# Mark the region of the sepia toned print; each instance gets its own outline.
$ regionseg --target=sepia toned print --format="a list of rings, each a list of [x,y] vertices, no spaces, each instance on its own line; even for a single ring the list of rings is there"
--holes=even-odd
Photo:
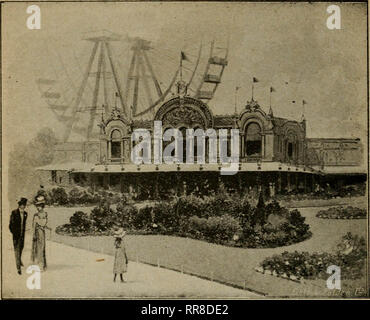
[[[368,296],[367,131],[367,6],[359,3],[172,3],[168,2],[124,3],[61,3],[2,3],[2,164],[2,298],[226,298],[249,299],[284,298],[361,298]]]

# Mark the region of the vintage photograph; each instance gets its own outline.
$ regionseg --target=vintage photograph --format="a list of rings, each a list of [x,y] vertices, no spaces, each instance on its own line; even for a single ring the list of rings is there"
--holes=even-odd
[[[368,132],[367,3],[241,2],[46,2],[1,3],[2,132],[1,295],[3,299],[108,299],[142,298],[199,299],[261,299],[368,298]]]

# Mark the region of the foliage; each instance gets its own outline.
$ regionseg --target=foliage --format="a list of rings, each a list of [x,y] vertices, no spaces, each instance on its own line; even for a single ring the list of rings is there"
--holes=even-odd
[[[96,231],[106,231],[112,228],[114,223],[114,210],[110,208],[110,204],[108,201],[104,201],[96,207],[92,209],[90,216],[90,217],[93,221],[93,225]]]
[[[43,191],[47,194],[46,198],[48,204],[56,206],[80,206],[97,205],[104,201],[108,201],[112,204],[123,205],[127,203],[127,196],[121,193],[113,192],[108,192],[105,190],[99,190],[94,192],[91,188],[86,188],[78,186],[79,187],[75,186],[69,190],[63,187],[54,187],[47,191]]]
[[[93,223],[92,222],[89,218],[87,214],[81,211],[76,211],[70,218],[69,222],[71,222],[69,224],[65,224],[56,228],[56,232],[60,234],[81,235],[86,235],[90,233],[91,232]]]
[[[178,197],[166,202],[160,202],[138,209],[128,203],[127,198],[123,197],[117,205],[115,211],[111,208],[108,201],[99,205],[92,210],[90,217],[97,232],[106,232],[115,225],[119,225],[130,231],[147,234],[161,234],[186,236],[215,243],[243,247],[274,247],[292,244],[307,239],[311,234],[308,226],[305,222],[305,218],[301,216],[298,210],[290,211],[275,201],[265,204],[261,195],[257,206],[253,207],[245,196],[229,195],[220,191],[220,194],[200,198],[193,195]]]
[[[60,187],[56,187],[56,188],[51,189],[49,193],[48,194],[48,198],[50,202],[50,204],[65,205],[69,203],[68,195],[64,188]]]
[[[293,276],[298,279],[302,278],[307,279],[315,279],[317,278],[324,279],[328,278],[327,268],[331,265],[338,265],[341,269],[341,275],[342,279],[357,279],[363,276],[367,254],[365,238],[348,233],[343,236],[336,252],[332,254],[328,253],[290,252],[284,252],[279,255],[274,255],[265,259],[260,265],[265,271],[279,275],[285,274],[288,276]]]
[[[231,241],[242,232],[239,222],[234,218],[228,215],[223,215],[219,217],[200,218],[196,216],[194,216],[189,219],[189,225],[187,231],[189,234],[198,239],[204,239],[210,242],[220,244],[224,244]]]
[[[349,206],[345,208],[341,207],[334,207],[324,210],[320,210],[317,214],[316,216],[320,218],[329,219],[365,219],[366,217],[366,211],[365,209],[361,209],[356,207]]]
[[[8,191],[10,203],[14,201],[21,195],[31,199],[35,197],[35,189],[39,186],[34,184],[37,180],[38,175],[35,169],[37,167],[49,164],[54,160],[54,147],[57,142],[57,139],[53,131],[49,128],[42,128],[31,141],[14,145],[13,149],[9,154],[8,172],[9,180]]]

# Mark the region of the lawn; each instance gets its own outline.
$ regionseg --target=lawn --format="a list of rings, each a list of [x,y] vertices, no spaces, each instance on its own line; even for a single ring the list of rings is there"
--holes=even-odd
[[[254,268],[266,257],[286,251],[330,252],[343,235],[349,232],[366,237],[366,220],[341,220],[321,219],[314,216],[322,207],[307,207],[299,209],[310,226],[313,236],[304,242],[284,247],[269,249],[246,249],[227,247],[196,240],[169,236],[151,235],[133,235],[127,236],[126,241],[129,259],[162,266],[207,278],[213,279],[220,282],[265,294],[269,296],[329,296],[336,294],[326,288],[326,282],[322,280],[305,280],[304,284],[255,272]],[[114,250],[112,237],[83,237],[79,238],[52,234],[53,240],[77,247],[112,254]],[[46,209],[49,213],[50,225],[53,229],[57,226],[68,222],[69,217],[75,212],[76,208],[51,208]],[[342,281],[342,289],[347,290],[365,287],[365,279],[353,281]],[[90,208],[84,208],[85,212],[89,212]]]

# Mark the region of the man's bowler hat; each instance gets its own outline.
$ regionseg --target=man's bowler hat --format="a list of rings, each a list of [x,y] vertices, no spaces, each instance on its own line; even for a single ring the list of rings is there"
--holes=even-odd
[[[27,201],[29,201],[25,198],[24,197],[20,198],[20,200],[18,201],[18,205],[21,206],[22,205],[26,206],[27,205]]]

